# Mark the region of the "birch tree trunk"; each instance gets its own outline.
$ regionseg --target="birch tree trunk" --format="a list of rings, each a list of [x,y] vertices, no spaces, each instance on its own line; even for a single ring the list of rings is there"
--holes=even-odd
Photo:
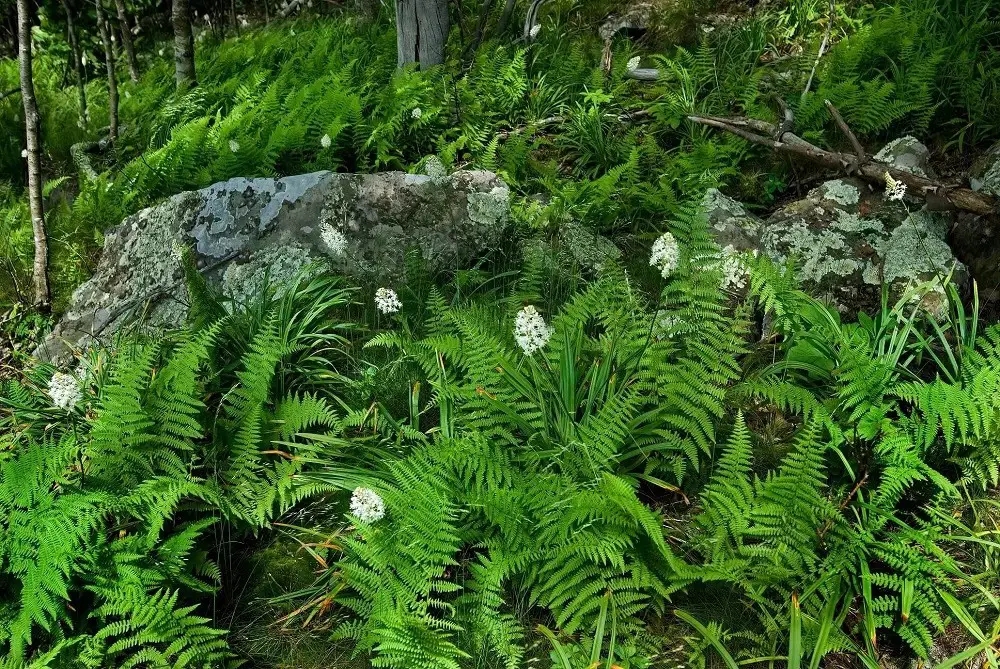
[[[81,51],[73,21],[73,13],[67,0],[62,0],[61,3],[66,15],[68,41],[71,49],[72,66],[74,71],[76,86],[78,93],[80,109],[80,123],[83,128],[89,120],[89,115],[87,105],[84,71],[81,56]]]
[[[178,90],[183,90],[196,85],[196,80],[194,56],[194,44],[191,21],[189,0],[172,0],[172,18],[174,38],[175,82]]]
[[[126,9],[124,0],[115,0],[122,42],[124,48],[129,69],[130,77],[133,82],[139,82],[139,68],[132,38],[131,28]]]
[[[33,84],[32,71],[31,20],[28,0],[17,0],[19,70],[22,98],[25,116],[29,203],[34,242],[33,283],[33,304],[40,312],[48,312],[50,308],[50,295],[48,271],[48,247],[44,216],[40,163],[40,118]]]
[[[108,21],[103,8],[103,0],[96,0],[97,23],[104,50],[106,65],[109,94],[109,138],[112,143],[116,142],[118,138],[118,113],[119,99],[115,65],[115,56],[110,35],[112,27]]]
[[[447,0],[396,0],[397,38],[397,59],[399,68],[417,62],[422,68],[442,64],[445,58],[445,46],[447,41],[449,26],[448,7]]]

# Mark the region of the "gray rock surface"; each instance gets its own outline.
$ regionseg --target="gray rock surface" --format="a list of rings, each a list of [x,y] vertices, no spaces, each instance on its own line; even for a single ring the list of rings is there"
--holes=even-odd
[[[479,254],[497,243],[509,215],[509,190],[493,172],[461,171],[449,176],[440,169],[432,176],[401,173],[347,174],[320,172],[283,178],[236,178],[198,191],[180,193],[151,208],[138,212],[107,234],[102,258],[93,276],[73,293],[69,309],[36,352],[39,358],[64,362],[70,351],[111,333],[141,312],[152,327],[180,326],[188,310],[180,263],[181,247],[191,248],[204,274],[238,302],[259,293],[266,274],[275,283],[294,276],[303,268],[315,263],[327,264],[335,271],[367,281],[384,281],[388,284],[402,279],[405,255],[411,249],[418,249],[432,269],[469,266]]]
[[[957,261],[947,242],[948,218],[916,208],[913,204],[889,201],[879,192],[874,193],[862,182],[852,179],[840,179],[827,182],[809,192],[806,197],[780,208],[765,220],[752,216],[738,203],[713,189],[706,194],[703,205],[719,245],[740,250],[756,250],[781,263],[792,257],[798,259],[799,276],[805,288],[818,297],[829,300],[845,313],[874,308],[879,304],[881,285],[884,280],[898,296],[908,284],[925,282],[954,271],[953,282],[964,283],[968,277],[965,267]],[[922,295],[920,304],[931,313],[940,315],[948,303],[941,288]]]

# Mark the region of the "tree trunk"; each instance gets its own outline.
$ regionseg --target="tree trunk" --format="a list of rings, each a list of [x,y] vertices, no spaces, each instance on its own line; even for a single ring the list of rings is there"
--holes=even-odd
[[[177,90],[183,90],[196,85],[196,80],[194,56],[194,44],[189,4],[189,0],[172,0],[172,18],[174,37],[175,78]]]
[[[139,68],[132,38],[130,23],[128,19],[126,8],[124,0],[116,0],[116,5],[122,42],[129,68],[130,77],[133,82],[139,82]]]
[[[33,85],[32,72],[31,19],[29,12],[28,0],[17,0],[19,60],[19,70],[22,98],[25,115],[29,202],[34,242],[33,285],[33,305],[43,313],[50,310],[50,295],[48,271],[48,247],[44,216],[40,163],[40,119]]]
[[[448,35],[449,23],[447,0],[396,0],[397,20],[397,45],[398,65],[402,67],[417,62],[421,68],[442,64],[445,57],[445,47]]]
[[[81,58],[81,52],[73,22],[73,13],[67,0],[62,0],[62,6],[65,12],[66,16],[68,40],[71,50],[72,65],[75,74],[76,86],[78,93],[80,109],[80,124],[83,128],[89,120],[89,115],[87,105],[84,70]]]
[[[497,34],[501,35],[505,33],[514,9],[516,0],[507,0],[497,29]]]
[[[119,100],[115,66],[115,58],[110,35],[112,27],[103,11],[103,0],[95,0],[97,23],[104,50],[106,65],[109,94],[109,138],[112,143],[116,142],[118,138],[118,112]]]

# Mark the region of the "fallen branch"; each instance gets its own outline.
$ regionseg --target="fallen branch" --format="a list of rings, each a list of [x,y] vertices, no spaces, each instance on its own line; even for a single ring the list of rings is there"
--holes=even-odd
[[[756,144],[768,147],[778,152],[793,154],[827,167],[839,170],[846,170],[848,174],[858,176],[872,183],[884,185],[886,172],[895,180],[905,184],[911,194],[925,198],[933,210],[960,210],[982,215],[995,213],[999,210],[996,198],[956,185],[943,183],[869,159],[860,144],[834,106],[828,103],[828,108],[836,123],[852,145],[854,153],[829,151],[816,146],[789,131],[781,132],[780,128],[768,122],[754,119],[704,116],[688,116],[689,121],[722,130]]]
[[[528,132],[533,132],[549,126],[556,125],[563,123],[567,120],[565,116],[558,115],[541,119],[522,126],[499,132],[498,135],[501,140],[505,140],[511,136],[519,135]],[[614,114],[608,113],[604,115],[605,118],[614,119],[623,124],[632,124],[637,123],[651,116],[650,110],[643,109],[619,114]]]

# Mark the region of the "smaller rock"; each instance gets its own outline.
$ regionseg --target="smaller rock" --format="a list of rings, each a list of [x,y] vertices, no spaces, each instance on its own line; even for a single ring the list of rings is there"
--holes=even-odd
[[[712,189],[705,194],[703,207],[717,243],[725,249],[760,251],[780,264],[791,258],[797,258],[799,279],[810,293],[830,301],[847,314],[878,309],[882,282],[887,283],[898,298],[908,286],[925,283],[953,272],[952,281],[961,286],[968,278],[966,267],[957,261],[947,242],[948,219],[941,215],[922,210],[910,212],[903,203],[889,201],[879,192],[873,192],[862,182],[852,179],[830,180],[810,191],[805,198],[788,204],[776,211],[764,222],[749,214],[741,204]],[[923,291],[915,298],[929,314],[939,318],[949,306],[943,288],[939,285]]]
[[[647,29],[654,9],[652,2],[640,2],[632,5],[622,12],[608,17],[599,29],[599,35],[606,42],[610,42],[619,32],[626,31],[630,33],[644,33]]]
[[[997,142],[982,156],[974,163],[970,176],[970,185],[972,190],[1000,197],[1000,142]]]
[[[930,165],[930,152],[926,146],[912,136],[905,136],[892,141],[884,147],[874,156],[874,160],[891,165],[896,168],[920,176],[931,178],[936,177]]]

